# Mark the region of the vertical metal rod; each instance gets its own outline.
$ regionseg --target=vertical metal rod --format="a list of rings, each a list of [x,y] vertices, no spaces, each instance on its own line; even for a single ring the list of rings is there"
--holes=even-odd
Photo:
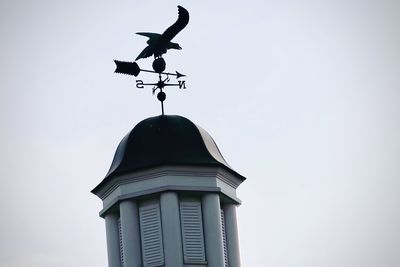
[[[164,109],[163,100],[161,100],[159,99],[161,103],[162,115],[164,115]],[[159,79],[160,83],[162,81],[162,77],[160,72],[159,74]],[[158,88],[160,89],[160,93],[164,92],[162,91],[162,87]]]

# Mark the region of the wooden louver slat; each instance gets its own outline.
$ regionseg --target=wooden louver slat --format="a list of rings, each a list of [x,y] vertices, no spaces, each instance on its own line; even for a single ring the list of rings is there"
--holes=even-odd
[[[224,211],[221,207],[221,220],[223,243],[224,261],[224,267],[228,267],[229,266],[228,262],[227,245],[226,235],[225,224]]]
[[[124,259],[123,250],[122,233],[121,220],[119,217],[118,221],[118,225],[119,239],[119,245],[120,255],[121,267],[124,267]]]
[[[201,210],[201,206],[200,201],[180,201],[181,226],[182,230],[183,245],[184,259],[185,263],[194,263],[205,262],[204,242],[203,233],[202,217]]]
[[[139,208],[140,218],[141,239],[142,245],[143,267],[152,267],[159,266],[164,264],[164,257],[163,250],[162,233],[160,215],[160,209],[158,203],[152,203],[143,205]]]

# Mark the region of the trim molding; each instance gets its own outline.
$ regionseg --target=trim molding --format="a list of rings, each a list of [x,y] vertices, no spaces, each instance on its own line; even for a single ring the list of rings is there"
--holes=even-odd
[[[99,213],[100,217],[104,218],[106,214],[110,209],[121,201],[129,199],[136,198],[147,195],[160,193],[168,191],[183,192],[212,192],[220,194],[224,194],[219,187],[208,187],[186,186],[163,186],[159,187],[153,189],[145,190],[133,193],[130,193],[118,196],[107,205],[103,207],[103,208]],[[241,205],[241,200],[237,198],[230,197],[225,194],[223,195],[227,197],[233,201],[237,205]]]
[[[96,194],[96,195],[103,200],[108,196],[116,189],[121,185],[166,176],[195,177],[215,177],[220,180],[229,185],[235,189],[242,183],[242,181],[227,171],[222,168],[208,167],[196,167],[174,166],[164,166],[137,172],[117,176],[100,188]]]

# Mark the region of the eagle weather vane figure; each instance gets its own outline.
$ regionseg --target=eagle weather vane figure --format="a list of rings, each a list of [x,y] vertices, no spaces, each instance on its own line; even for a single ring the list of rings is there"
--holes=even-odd
[[[166,94],[162,90],[167,86],[177,86],[181,89],[186,89],[185,81],[179,79],[186,76],[178,72],[172,73],[164,72],[167,64],[161,55],[166,54],[169,49],[182,49],[178,44],[171,41],[181,30],[185,28],[189,21],[189,14],[187,10],[181,6],[178,6],[178,18],[176,22],[167,29],[162,34],[146,32],[139,32],[136,34],[148,37],[147,45],[134,61],[154,56],[154,60],[152,65],[153,70],[140,69],[139,65],[135,62],[126,62],[115,60],[116,68],[115,72],[124,74],[133,75],[137,77],[140,72],[158,73],[158,82],[154,83],[145,83],[141,80],[136,80],[136,87],[140,89],[144,88],[144,86],[153,86],[153,95],[158,90],[157,98],[161,103],[162,113],[164,116],[164,107],[163,103],[166,98]],[[174,76],[179,82],[174,84],[168,83],[170,81],[169,76]],[[163,79],[162,75],[166,75],[167,76]]]

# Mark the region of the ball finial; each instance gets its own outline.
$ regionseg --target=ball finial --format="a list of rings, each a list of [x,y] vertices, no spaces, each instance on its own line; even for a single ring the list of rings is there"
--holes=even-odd
[[[159,92],[157,95],[158,100],[162,102],[165,101],[166,97],[166,94],[163,92]]]
[[[158,58],[156,58],[153,62],[152,66],[154,71],[160,74],[164,71],[166,67],[166,63],[164,59],[160,57]]]

